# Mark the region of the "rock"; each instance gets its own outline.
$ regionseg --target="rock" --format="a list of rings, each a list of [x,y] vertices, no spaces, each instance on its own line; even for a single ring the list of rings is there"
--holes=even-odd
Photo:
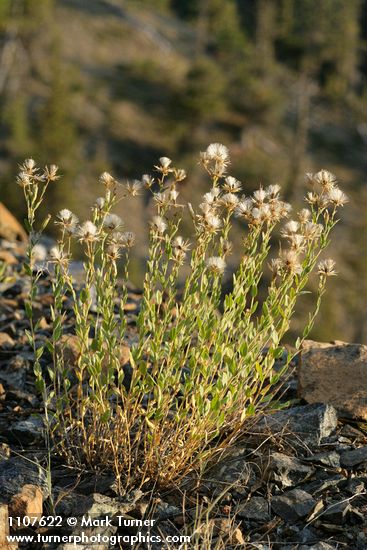
[[[5,385],[9,389],[18,389],[25,390],[27,371],[29,367],[30,363],[22,354],[19,354],[14,356],[8,361],[6,369],[0,372],[0,379]]]
[[[210,474],[210,481],[206,485],[210,490],[222,492],[222,484],[224,483],[233,484],[233,490],[242,495],[247,495],[251,487],[258,481],[252,465],[245,458],[247,451],[242,447],[234,447],[222,460],[211,469]],[[216,480],[220,481],[219,488]]]
[[[9,512],[12,517],[37,516],[42,516],[43,508],[43,494],[41,489],[37,486],[29,484],[25,484],[22,488],[21,491],[12,497],[9,504]]]
[[[340,460],[342,467],[349,469],[359,465],[367,460],[367,446],[363,446],[353,450],[347,451],[341,454]]]
[[[265,522],[270,520],[269,506],[267,501],[263,498],[254,496],[247,502],[243,504],[240,504],[236,511],[236,516],[243,518],[247,520],[263,521]]]
[[[337,426],[337,414],[335,409],[332,405],[316,404],[309,404],[311,405],[299,406],[283,411],[279,411],[271,415],[265,416],[257,425],[257,430],[261,432],[267,429],[274,433],[278,433],[286,430],[290,437],[295,436],[294,443],[298,445],[304,444],[318,446],[322,441],[333,433]]]
[[[23,486],[29,484],[40,488],[44,496],[48,495],[48,489],[47,480],[45,472],[37,463],[22,458],[14,457],[0,461],[0,497],[9,500],[14,495],[18,494],[21,490]]]
[[[57,344],[57,352],[62,354],[63,359],[66,366],[73,367],[77,364],[78,359],[80,355],[80,349],[79,338],[75,335],[69,334],[62,335]]]
[[[329,544],[325,542],[321,541],[322,542],[318,542],[315,544],[310,545],[312,546],[307,545],[303,545],[299,546],[298,550],[336,550],[336,547]]]
[[[350,344],[339,342],[329,344],[306,341],[304,347],[298,367],[299,387],[299,395],[309,403],[321,403],[333,405],[338,411],[343,416],[367,420],[367,346],[356,344]]]
[[[295,521],[310,514],[316,503],[315,499],[308,493],[300,489],[293,489],[281,495],[272,497],[271,502],[271,507],[276,514],[287,521]]]
[[[25,420],[18,421],[12,425],[8,431],[9,436],[16,440],[22,444],[28,444],[28,445],[40,442],[44,439],[44,428],[43,419],[39,416],[32,415],[32,416]]]
[[[269,467],[271,471],[271,477],[283,487],[293,487],[299,483],[301,483],[311,476],[315,472],[314,468],[304,464],[299,460],[297,458],[285,455],[281,453],[274,453],[270,456]]]
[[[340,468],[340,455],[335,451],[329,451],[331,452],[318,453],[308,457],[305,457],[303,460],[311,462],[316,463],[333,468]]]
[[[13,339],[8,334],[4,332],[0,332],[0,350],[8,350],[14,347],[15,343]]]
[[[140,492],[136,492],[136,498],[125,499],[117,498],[112,498],[98,493],[94,493],[88,496],[78,493],[61,491],[62,497],[59,502],[56,509],[58,514],[66,517],[71,516],[75,516],[86,515],[95,517],[104,516],[124,515],[135,509],[137,500],[140,496]],[[55,489],[55,496],[59,496],[56,487]]]
[[[351,506],[349,502],[345,502],[336,503],[329,505],[323,513],[322,516],[322,522],[333,523],[340,525],[344,523],[347,515],[350,510],[351,510]]]
[[[4,262],[4,263],[9,265],[13,265],[18,263],[18,261],[14,255],[9,251],[5,250],[0,250],[0,262]]]
[[[21,225],[5,206],[0,202],[0,237],[10,240],[20,240],[24,242],[28,241],[26,233]]]

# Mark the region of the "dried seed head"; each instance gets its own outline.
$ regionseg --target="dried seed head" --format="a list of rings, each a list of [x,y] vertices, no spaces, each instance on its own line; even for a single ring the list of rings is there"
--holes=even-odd
[[[16,182],[20,187],[25,188],[35,183],[34,182],[34,181],[27,172],[23,171],[21,171],[18,175],[16,179]]]
[[[131,183],[128,182],[125,187],[126,187],[126,190],[129,195],[134,197],[139,195],[141,190],[143,186],[142,182],[139,181],[139,180],[135,180]]]
[[[335,261],[331,259],[326,259],[319,262],[317,267],[318,271],[318,273],[322,276],[334,276],[338,274],[335,270]]]
[[[269,268],[275,277],[276,276],[280,274],[283,266],[283,262],[282,262],[281,258],[273,258],[269,263]]]
[[[285,225],[281,232],[281,235],[284,237],[289,237],[296,233],[298,230],[300,226],[299,222],[292,220],[285,224]]]
[[[305,208],[302,209],[302,210],[298,212],[298,216],[300,223],[304,224],[305,223],[311,218],[311,212],[309,209]]]
[[[96,199],[96,202],[95,207],[100,211],[102,211],[104,207],[105,203],[105,199],[104,197],[100,197]]]
[[[41,244],[37,244],[32,247],[31,254],[32,260],[35,262],[43,262],[47,257],[47,250],[45,246]]]
[[[298,274],[302,272],[302,267],[299,260],[299,256],[297,251],[293,250],[281,250],[280,253],[280,259],[282,263],[282,267],[288,272],[292,274]]]
[[[55,181],[59,179],[61,177],[57,175],[58,167],[57,165],[53,164],[49,166],[47,166],[45,167],[44,172],[44,177],[49,181]]]
[[[115,261],[120,258],[120,249],[118,245],[114,243],[110,244],[109,244],[106,249],[106,255],[110,260]]]
[[[78,230],[79,240],[82,241],[89,242],[93,242],[97,240],[98,238],[98,230],[96,226],[93,222],[89,221],[86,221],[80,226]]]
[[[187,176],[186,171],[183,169],[174,169],[174,177],[176,182],[179,182],[184,180]]]
[[[57,219],[60,220],[55,223],[59,225],[70,235],[71,235],[75,233],[77,228],[77,225],[79,221],[77,216],[73,214],[70,210],[66,209],[61,209],[57,215]]]
[[[172,242],[173,254],[174,258],[177,262],[182,263],[185,259],[190,246],[189,242],[184,240],[182,236],[177,236]]]
[[[335,186],[336,184],[336,177],[331,173],[326,170],[321,170],[313,176],[314,181],[321,186],[324,191],[328,192],[332,190]]]
[[[151,175],[145,174],[142,177],[142,182],[145,187],[149,189],[153,184],[154,183],[154,179]]]
[[[243,218],[247,220],[249,220],[252,212],[253,204],[252,200],[249,198],[242,198],[238,204],[235,210],[235,217],[239,218]]]
[[[31,158],[29,158],[24,161],[22,165],[20,165],[20,170],[28,174],[29,175],[33,175],[37,170],[36,166],[36,162]]]
[[[303,235],[299,234],[291,234],[289,238],[290,245],[292,250],[296,250],[296,251],[300,252],[304,249],[305,245],[305,238]]]
[[[269,185],[265,190],[266,193],[268,198],[271,199],[277,199],[279,195],[279,193],[281,189],[280,185],[276,184],[272,185]]]
[[[185,241],[182,236],[176,236],[172,242],[172,247],[178,249],[182,250],[182,251],[186,252],[190,249],[190,245],[189,241]]]
[[[241,191],[241,183],[235,178],[231,176],[227,176],[223,185],[224,192],[225,191],[229,193],[237,193]]]
[[[260,189],[256,190],[253,194],[253,199],[254,203],[258,205],[262,204],[267,197],[267,193],[261,186]]]
[[[314,205],[318,204],[320,200],[320,196],[317,193],[313,192],[308,192],[305,199],[310,205]]]
[[[233,193],[227,193],[222,196],[220,200],[220,204],[226,209],[231,212],[232,211],[236,208],[239,202],[239,200],[237,196]]]
[[[156,232],[160,235],[164,233],[167,228],[167,224],[165,220],[160,216],[154,216],[150,224],[153,231]]]
[[[172,161],[172,160],[167,157],[160,157],[160,159],[159,160],[162,168],[166,169],[171,165]]]
[[[202,224],[203,226],[208,232],[213,233],[217,232],[222,226],[222,222],[220,218],[218,216],[209,213],[209,214],[204,215],[202,219]]]
[[[330,189],[325,197],[328,203],[330,203],[337,207],[342,206],[344,206],[349,200],[346,194],[338,188],[334,188]]]
[[[110,190],[116,187],[117,182],[116,181],[108,172],[103,172],[100,177],[100,182],[105,186],[107,190]]]
[[[108,231],[113,231],[117,229],[122,226],[122,221],[121,219],[118,215],[114,214],[107,214],[103,222],[103,227]]]
[[[225,163],[229,161],[229,151],[227,147],[222,144],[218,143],[212,143],[207,147],[206,152],[208,159],[213,161]]]
[[[218,177],[222,176],[230,162],[229,156],[229,152],[227,147],[218,143],[214,143],[209,145],[205,152],[200,153],[200,159],[202,164],[209,174]]]
[[[220,189],[217,187],[213,187],[210,192],[204,194],[203,198],[205,203],[211,204],[217,201],[220,194]]]
[[[50,253],[50,260],[52,263],[56,263],[64,267],[66,267],[67,266],[69,262],[69,258],[67,254],[57,246],[55,246],[51,248]]]
[[[302,228],[302,233],[306,240],[310,241],[320,237],[321,234],[324,227],[320,224],[309,221],[308,221],[306,222],[305,222]]]
[[[131,232],[124,232],[121,236],[121,246],[125,248],[131,248],[135,243],[135,234]]]
[[[170,189],[168,194],[169,198],[169,202],[175,204],[176,204],[177,199],[179,195],[179,193],[175,188],[171,188],[173,189]]]
[[[224,259],[220,257],[210,257],[206,262],[207,268],[213,273],[217,275],[221,275],[223,274],[226,267],[226,263]]]
[[[233,245],[230,241],[225,239],[226,240],[221,240],[222,249],[224,257],[225,256],[230,255],[233,249]]]

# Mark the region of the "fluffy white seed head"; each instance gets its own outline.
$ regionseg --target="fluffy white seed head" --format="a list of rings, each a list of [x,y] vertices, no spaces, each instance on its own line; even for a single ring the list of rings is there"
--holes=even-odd
[[[107,214],[103,222],[103,227],[108,231],[113,231],[117,229],[122,226],[122,221],[121,219],[118,215],[114,214]]]
[[[214,256],[209,258],[206,262],[207,268],[213,273],[219,275],[223,274],[226,267],[226,263],[224,259],[220,257]]]
[[[80,226],[78,230],[79,240],[81,241],[92,242],[98,239],[98,230],[96,226],[93,222],[89,221],[86,221]]]
[[[159,234],[163,234],[167,228],[167,224],[165,220],[160,216],[154,216],[151,222],[151,229]]]
[[[322,276],[334,276],[338,274],[335,270],[335,261],[331,259],[326,259],[319,262],[317,267],[318,271],[318,273]]]

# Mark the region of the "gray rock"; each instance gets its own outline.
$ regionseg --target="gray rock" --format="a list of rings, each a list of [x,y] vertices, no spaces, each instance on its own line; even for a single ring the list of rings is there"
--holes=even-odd
[[[304,458],[303,460],[318,463],[329,467],[336,468],[340,468],[340,455],[335,451],[329,451],[331,452],[319,453],[315,454],[309,457]]]
[[[316,404],[294,407],[285,411],[279,411],[272,415],[265,416],[257,425],[257,429],[261,431],[267,429],[273,432],[283,432],[285,429],[287,433],[295,435],[295,443],[311,445],[319,445],[322,440],[330,436],[337,426],[337,414],[335,409],[332,405]]]
[[[111,517],[117,514],[122,515],[127,514],[136,507],[136,501],[133,499],[111,498],[102,494],[96,493],[87,496],[79,493],[69,493],[65,495],[64,491],[60,491],[63,497],[59,502],[56,508],[57,514],[65,517],[86,515],[94,517],[107,516]],[[55,497],[57,498],[59,492],[57,488],[55,488]]]
[[[276,514],[287,521],[295,521],[308,515],[312,510],[316,504],[315,499],[308,493],[299,489],[294,489],[278,496],[274,496],[271,500],[271,507]]]
[[[8,431],[8,436],[11,436],[11,439],[16,440],[22,444],[30,445],[42,441],[44,438],[44,427],[43,420],[40,416],[36,416],[32,415],[27,419],[18,421],[12,425]]]
[[[299,483],[303,482],[313,474],[315,470],[311,466],[305,465],[299,460],[297,458],[285,455],[281,453],[273,453],[270,458],[269,467],[271,471],[271,477],[283,487],[293,487]]]
[[[300,364],[298,365],[299,395],[309,403],[323,403],[333,405],[344,417],[361,418],[367,421],[367,346],[356,344],[350,344],[338,341],[330,344],[306,341],[303,347]]]
[[[12,458],[6,459],[0,461],[0,496],[7,500],[18,493],[25,484],[31,484],[40,487],[46,497],[49,493],[45,470],[41,468],[39,464],[23,458],[13,457]]]
[[[331,545],[325,542],[322,541],[315,544],[310,545],[312,546],[306,545],[301,545],[299,548],[299,550],[336,550],[337,547]]]
[[[340,459],[341,465],[345,468],[352,468],[358,465],[367,460],[367,445],[362,447],[349,451],[342,453]]]
[[[342,502],[330,504],[322,514],[322,521],[328,523],[334,523],[340,525],[344,523],[348,513],[351,509],[351,506],[349,502]]]
[[[236,516],[249,520],[252,520],[265,522],[270,520],[269,506],[267,501],[263,497],[253,497],[247,502],[239,506],[236,512]]]

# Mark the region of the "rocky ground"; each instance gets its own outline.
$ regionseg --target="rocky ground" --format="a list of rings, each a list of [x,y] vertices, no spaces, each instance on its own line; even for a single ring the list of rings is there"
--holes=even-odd
[[[74,472],[56,459],[52,461],[51,485],[47,479],[41,402],[35,391],[32,367],[32,354],[25,335],[27,324],[24,308],[27,284],[21,272],[21,262],[24,248],[21,234],[5,232],[0,225],[0,312],[0,549],[7,548],[5,539],[8,516],[19,517],[29,514],[51,514],[50,493],[56,506],[55,513],[64,517],[85,514],[97,517],[124,515],[131,518],[143,518],[149,508],[156,521],[153,531],[165,535],[192,534],[193,510],[197,503],[205,510],[212,508],[203,527],[196,530],[212,529],[215,541],[224,538],[225,544],[214,548],[233,548],[295,550],[367,549],[367,346],[340,343],[326,344],[307,343],[301,357],[292,368],[291,374],[282,391],[282,399],[291,403],[290,408],[262,418],[248,429],[243,438],[226,458],[208,472],[198,486],[191,480],[179,490],[150,495],[137,491],[126,498],[117,496],[115,479],[111,476]],[[41,281],[41,289],[35,315],[41,320],[40,338],[47,338],[50,331],[49,307],[51,302],[49,277],[45,276]],[[128,338],[134,338],[135,321],[139,306],[140,294],[131,288],[126,309],[129,321]],[[11,531],[20,534],[73,533],[73,527],[17,527]],[[112,526],[87,529],[91,532],[102,532],[106,534],[133,534],[136,528],[119,526],[114,521]],[[18,548],[70,550],[71,546],[33,543]],[[75,351],[70,335],[67,348],[72,362]],[[110,548],[105,543],[90,548],[101,550]],[[65,331],[72,328],[71,309]],[[203,540],[196,548],[210,549]],[[185,493],[185,512],[181,505]],[[164,548],[153,544],[145,548]]]

